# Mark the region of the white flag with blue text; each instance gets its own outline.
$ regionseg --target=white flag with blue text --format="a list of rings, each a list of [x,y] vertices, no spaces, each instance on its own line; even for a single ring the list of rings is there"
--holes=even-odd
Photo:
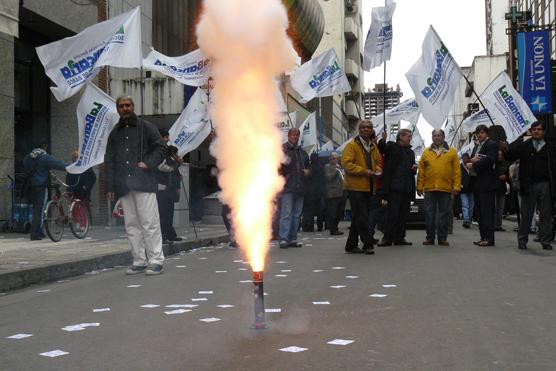
[[[117,113],[115,100],[106,94],[97,87],[91,83],[88,83],[83,95],[77,106],[78,138],[79,138],[79,157],[76,162],[66,167],[66,172],[74,174],[78,174],[82,173],[93,166],[103,163],[108,138],[110,133],[119,120],[119,114]]]
[[[464,132],[473,132],[477,126],[483,124],[487,126],[491,124],[489,117],[488,110],[484,109],[474,113],[465,119],[464,120],[461,125]]]
[[[420,157],[424,151],[425,149],[425,145],[420,133],[417,127],[414,127],[412,136],[411,145],[416,157]]]
[[[158,52],[154,49],[143,59],[143,67],[149,70],[156,71],[173,78],[185,85],[194,86],[198,87],[206,84],[210,74],[210,60],[204,56],[200,49],[195,50],[185,55],[176,57],[169,57]]]
[[[384,121],[386,121],[387,128],[393,124],[397,124],[401,120],[407,121],[414,125],[417,123],[420,113],[419,107],[415,99],[411,98],[403,101],[396,106],[386,111],[386,120],[384,120],[384,112],[371,118],[375,132],[379,137],[384,128]]]
[[[406,77],[414,93],[424,119],[432,126],[436,129],[441,128],[453,104],[460,81],[463,75],[461,70],[449,51],[443,43],[431,25],[422,45],[422,54],[420,58],[406,74]]]
[[[347,92],[351,90],[350,84],[333,47],[325,52],[303,64],[295,71],[291,74],[291,86],[300,94],[302,103],[305,103],[316,97],[324,97]]]
[[[194,150],[205,140],[212,130],[210,121],[208,108],[209,104],[207,94],[199,87],[190,99],[187,105],[169,131],[169,144],[178,148],[178,154],[180,157]]]
[[[315,112],[311,113],[299,127],[300,133],[300,145],[302,148],[306,148],[314,146],[318,143],[317,137],[317,133],[316,114]]]
[[[365,43],[364,51],[363,68],[365,71],[369,71],[373,68],[379,66],[385,61],[390,60],[392,48],[393,29],[392,28],[392,18],[396,7],[396,3],[392,1],[387,1],[386,6],[382,7],[376,7],[372,9],[372,19]]]
[[[511,143],[530,128],[531,124],[537,120],[528,105],[525,101],[514,88],[508,75],[503,71],[490,83],[481,95],[482,101],[492,117],[496,120],[496,124],[501,125],[505,130],[507,138],[507,142]]]
[[[141,19],[140,6],[132,10],[117,16],[109,20],[91,26],[76,35],[36,48],[37,54],[45,69],[46,75],[57,85],[50,88],[56,99],[60,102],[74,95],[89,81],[97,74],[102,66],[129,67],[127,68],[142,67]]]

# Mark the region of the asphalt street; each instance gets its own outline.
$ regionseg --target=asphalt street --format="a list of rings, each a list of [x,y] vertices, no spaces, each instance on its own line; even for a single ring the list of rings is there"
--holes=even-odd
[[[305,233],[300,235],[305,247],[280,250],[274,244],[270,249],[265,272],[265,300],[269,330],[250,330],[254,317],[251,275],[240,251],[222,245],[202,248],[177,256],[167,257],[164,275],[152,277],[142,275],[125,276],[123,267],[70,280],[32,287],[0,296],[0,370],[13,370],[552,370],[556,369],[556,253],[542,250],[538,244],[530,243],[528,251],[519,251],[515,244],[515,232],[497,232],[497,246],[484,248],[472,245],[478,234],[477,229],[463,230],[456,224],[450,247],[421,246],[425,231],[412,229],[407,236],[414,246],[378,248],[373,256],[343,254],[344,238],[331,238],[327,233]],[[68,353],[55,357],[39,355],[56,349]],[[335,340],[350,340],[348,345],[328,344]],[[284,352],[279,349],[301,347],[301,352]],[[8,338],[18,334],[33,335],[19,339]]]

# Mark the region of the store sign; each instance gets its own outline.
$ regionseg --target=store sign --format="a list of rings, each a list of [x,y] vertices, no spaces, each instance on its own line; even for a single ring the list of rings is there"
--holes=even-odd
[[[548,113],[552,112],[551,74],[550,43],[549,31],[536,31],[532,32],[518,33],[518,58],[519,76],[520,94],[535,114]]]

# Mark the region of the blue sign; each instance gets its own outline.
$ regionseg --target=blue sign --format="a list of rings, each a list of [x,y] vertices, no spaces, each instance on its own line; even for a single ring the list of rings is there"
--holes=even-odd
[[[550,44],[549,31],[535,31],[533,32],[518,33],[518,58],[519,76],[520,94],[528,104],[534,114],[552,113],[551,73]]]

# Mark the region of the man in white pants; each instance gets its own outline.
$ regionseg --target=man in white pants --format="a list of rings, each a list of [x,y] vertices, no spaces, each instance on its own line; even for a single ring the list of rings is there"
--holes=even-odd
[[[162,247],[162,240],[156,195],[157,187],[157,181],[155,175],[158,165],[163,161],[166,149],[157,128],[152,124],[137,117],[134,112],[134,103],[130,97],[120,97],[116,100],[117,110],[120,116],[120,120],[110,134],[107,145],[105,157],[107,197],[111,200],[120,198],[124,213],[125,227],[131,249],[134,264],[125,273],[130,275],[146,272],[147,276],[162,274],[164,257]]]

